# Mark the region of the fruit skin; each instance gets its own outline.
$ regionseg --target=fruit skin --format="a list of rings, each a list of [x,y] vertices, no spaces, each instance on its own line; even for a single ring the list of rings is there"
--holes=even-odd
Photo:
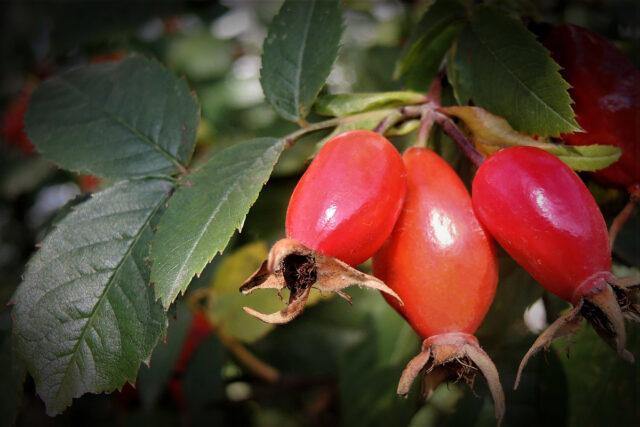
[[[553,57],[563,69],[561,73],[571,86],[570,93],[575,102],[574,109],[578,123],[586,132],[561,135],[563,140],[567,143],[574,145],[605,144],[619,147],[623,150],[620,160],[607,168],[594,173],[599,180],[610,185],[627,188],[640,182],[640,70],[614,45],[603,37],[586,29],[573,25],[563,25],[553,28],[544,38],[544,43],[551,51]]]
[[[369,258],[380,248],[391,232],[400,212],[406,190],[406,172],[400,155],[392,144],[381,135],[370,131],[358,130],[343,133],[331,139],[323,146],[298,183],[289,202],[286,218],[286,230],[287,236],[320,253],[337,258],[353,266],[360,264]]]
[[[453,169],[433,151],[421,148],[411,148],[404,153],[403,158],[407,172],[407,193],[403,209],[391,237],[373,259],[374,275],[380,278],[400,296],[404,303],[402,307],[392,300],[387,299],[409,322],[419,335],[425,338],[435,335],[456,332],[472,334],[477,330],[487,312],[494,297],[498,279],[498,268],[494,248],[491,239],[475,217],[468,191]]]
[[[473,181],[472,200],[477,217],[504,249],[546,289],[565,300],[576,303],[599,283],[610,277],[611,263],[610,248],[605,221],[593,197],[579,177],[566,165],[554,156],[534,147],[514,147],[504,149],[489,158],[480,166]]]
[[[388,302],[403,316],[419,335],[424,338],[421,351],[405,366],[398,384],[397,393],[406,397],[416,377],[423,375],[423,391],[427,397],[444,381],[464,379],[471,383],[478,372],[484,376],[494,400],[495,414],[499,424],[505,413],[504,396],[496,367],[473,335],[485,316],[494,297],[498,279],[498,266],[492,241],[475,216],[468,191],[453,169],[441,158],[431,150],[413,147],[405,152],[403,159],[407,172],[407,193],[402,212],[389,239],[375,256],[373,262],[374,273],[399,295],[403,302],[402,306],[385,295]]]

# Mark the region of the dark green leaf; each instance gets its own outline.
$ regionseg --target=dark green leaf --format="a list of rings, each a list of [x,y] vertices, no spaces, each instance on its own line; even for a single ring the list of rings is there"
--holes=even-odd
[[[569,426],[592,427],[607,425],[626,426],[637,425],[640,418],[640,395],[637,388],[640,383],[640,371],[637,360],[634,364],[629,364],[621,360],[597,335],[590,326],[586,325],[572,340],[554,342],[554,347],[563,353],[560,358],[566,373],[570,392],[568,396],[570,408]],[[640,335],[636,324],[627,323],[628,340],[627,347],[637,358],[640,353]]]
[[[497,115],[505,117],[517,131],[544,136],[557,136],[561,133],[579,130],[571,106],[571,99],[567,91],[569,86],[559,74],[559,67],[551,58],[548,52],[522,24],[496,9],[484,6],[476,11],[470,24],[465,27],[458,40],[452,82],[456,86],[456,93],[460,102],[469,97],[478,105],[487,109]]]
[[[447,77],[452,86],[455,99],[459,105],[465,105],[469,103],[472,95],[472,77],[467,67],[466,69],[462,56],[458,54],[458,49],[459,41],[456,41],[448,52],[446,63],[446,67]]]
[[[43,83],[33,94],[25,120],[29,136],[42,154],[64,168],[79,172],[115,178],[177,173],[187,165],[192,155],[199,118],[198,106],[185,81],[178,79],[156,62],[139,56],[133,56],[122,61],[91,65],[66,72]]]
[[[222,379],[222,368],[224,352],[222,345],[216,337],[209,337],[199,345],[192,355],[184,377],[183,383],[185,398],[191,408],[197,408],[201,407],[215,399],[220,399],[224,394],[224,385]]]
[[[23,392],[23,386],[26,372],[23,364],[16,357],[13,348],[11,337],[11,320],[9,310],[3,310],[0,314],[0,366],[3,372],[0,375],[0,391],[2,398],[0,401],[0,426],[10,426],[14,425],[22,398]]]
[[[155,349],[151,357],[149,366],[142,366],[139,373],[136,385],[143,406],[147,409],[153,407],[161,396],[163,391],[167,385],[177,361],[181,353],[183,343],[188,334],[192,319],[191,312],[185,303],[178,302],[176,305],[177,308],[174,317],[170,319],[165,342],[159,344]]]
[[[339,371],[339,384],[344,425],[357,426],[370,426],[407,425],[416,409],[414,402],[399,398],[396,393],[397,384],[404,366],[418,351],[419,340],[406,322],[375,293],[363,293],[355,300],[353,309],[366,314],[367,334],[361,343],[348,350],[340,360]]]
[[[381,108],[387,108],[407,104],[416,104],[425,101],[425,95],[419,93],[406,91],[396,91],[394,92],[366,93],[344,93],[324,96],[318,99],[315,105],[315,111],[319,114],[329,116],[335,116],[339,117]]]
[[[267,361],[278,369],[288,373],[298,373],[302,375],[335,375],[338,369],[338,360],[345,351],[362,341],[370,330],[368,322],[369,316],[363,312],[367,307],[355,310],[340,298],[332,298],[308,309],[295,321],[285,326],[277,327],[265,337],[257,342],[252,346],[259,357]],[[356,304],[369,293],[379,298],[374,292],[358,289],[348,291]],[[363,299],[363,303],[373,301],[369,299]],[[387,304],[379,300],[376,304]]]
[[[640,234],[640,211],[636,208],[635,212],[624,226],[621,232],[616,239],[614,248],[615,254],[627,263],[640,268],[640,240],[638,237]]]
[[[338,0],[312,0],[306,1],[286,0],[270,26],[269,33],[263,45],[261,80],[262,87],[267,99],[281,116],[292,121],[297,121],[306,117],[316,97],[323,85],[337,56],[342,30],[342,17]]]
[[[152,247],[152,265],[151,278],[157,296],[167,308],[181,292],[185,291],[194,276],[199,274],[216,254],[224,250],[235,230],[241,229],[247,214],[257,197],[284,148],[284,142],[273,138],[262,138],[229,147],[212,157],[202,168],[186,178],[183,186],[177,189],[161,219]]]
[[[437,73],[446,53],[464,25],[466,14],[464,6],[456,0],[438,0],[426,11],[413,33],[408,44],[408,48],[400,61],[397,65],[395,73],[396,77],[403,77],[408,87],[418,90],[426,90]]]
[[[44,400],[49,414],[54,415],[61,412],[73,399],[85,393],[109,392],[121,387],[126,381],[134,383],[141,361],[148,361],[152,351],[166,327],[166,315],[155,299],[149,284],[148,249],[156,214],[163,206],[171,186],[168,182],[159,180],[140,180],[120,183],[96,195],[90,200],[80,205],[64,218],[45,239],[41,248],[29,262],[24,280],[14,296],[14,336],[17,350],[35,381],[37,392]]]

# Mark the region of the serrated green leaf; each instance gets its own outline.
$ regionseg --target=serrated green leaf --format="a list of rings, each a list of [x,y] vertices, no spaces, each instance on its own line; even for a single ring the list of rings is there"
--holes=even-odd
[[[314,107],[315,111],[321,115],[341,117],[371,110],[409,104],[417,104],[425,101],[425,95],[419,93],[407,91],[396,91],[392,92],[368,93],[346,93],[327,95],[319,98]]]
[[[157,234],[152,245],[152,261],[151,280],[158,298],[167,309],[178,295],[184,292],[195,275],[199,275],[215,255],[224,250],[235,230],[240,230],[247,214],[270,175],[284,147],[284,141],[272,138],[262,138],[231,146],[215,155],[196,172],[185,178],[185,184],[177,189],[160,221]]]
[[[408,87],[417,90],[426,90],[437,73],[447,51],[463,27],[466,16],[466,12],[464,6],[456,0],[439,0],[434,3],[425,13],[416,27],[410,39],[405,53],[398,63],[394,74],[396,78],[403,77]]]
[[[513,19],[500,10],[489,7],[483,7],[478,9],[458,39],[452,83],[456,86],[460,82],[464,82],[464,87],[456,87],[456,94],[461,101],[468,96],[479,106],[483,107],[495,114],[505,117],[514,128],[519,131],[542,136],[557,136],[561,133],[572,132],[580,130],[571,107],[571,99],[568,93],[569,84],[560,76],[558,65],[551,59],[549,53],[519,21]]]
[[[41,248],[29,262],[24,280],[14,296],[14,334],[16,349],[36,383],[36,390],[45,402],[48,415],[58,414],[71,404],[72,399],[87,393],[110,392],[121,387],[126,382],[134,382],[141,362],[148,360],[153,349],[166,328],[166,314],[156,301],[149,285],[148,252],[154,222],[172,186],[164,180],[139,180],[123,182],[95,195],[92,199],[80,205],[64,218],[44,240]]]
[[[191,312],[184,301],[180,301],[176,305],[175,315],[170,317],[165,341],[156,346],[151,357],[149,366],[141,366],[136,384],[136,388],[139,394],[143,407],[148,410],[154,406],[157,402],[170,379],[183,347],[183,344],[191,326],[192,316]]]
[[[273,107],[283,118],[293,121],[297,121],[306,117],[315,99],[326,80],[337,55],[343,27],[339,0],[310,0],[306,1],[286,0],[270,25],[269,32],[263,46],[262,65],[260,80],[266,97]]]
[[[185,399],[191,410],[200,408],[216,399],[221,399],[224,395],[224,384],[222,376],[222,366],[224,358],[224,349],[217,337],[210,336],[198,346],[191,357],[185,373],[183,383]]]
[[[198,106],[185,81],[178,79],[158,63],[140,56],[132,56],[122,61],[90,65],[69,71],[44,82],[33,94],[25,120],[29,137],[43,155],[64,168],[78,172],[113,178],[173,174],[184,169],[192,156],[199,117]]]

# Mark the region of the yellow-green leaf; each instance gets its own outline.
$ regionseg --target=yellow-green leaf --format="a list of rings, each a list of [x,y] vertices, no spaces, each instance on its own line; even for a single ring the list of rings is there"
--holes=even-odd
[[[385,108],[411,104],[417,104],[425,101],[425,95],[416,92],[406,91],[395,91],[393,92],[367,93],[345,93],[322,96],[316,103],[314,108],[317,113],[322,115],[339,117],[380,108]]]
[[[441,111],[448,115],[456,117],[462,120],[472,135],[473,141],[479,151],[486,155],[492,154],[501,148],[508,146],[526,145],[527,146],[541,146],[548,139],[536,139],[526,134],[515,131],[504,118],[493,114],[484,109],[479,107],[461,106],[442,107]]]
[[[353,120],[350,121],[351,117],[347,118],[339,125],[327,136],[316,144],[316,151],[314,152],[314,156],[328,140],[344,132],[361,129],[368,130],[372,130],[386,117],[394,112],[394,109],[384,109],[370,112],[366,114],[366,117],[361,117],[353,116]]]
[[[530,146],[539,148],[555,155],[576,171],[595,171],[606,167],[616,162],[621,157],[621,150],[616,147],[605,145],[574,146],[552,143],[546,138],[537,138],[515,131],[504,118],[494,115],[479,107],[459,106],[441,108],[444,113],[461,119],[469,130],[472,140],[479,151],[486,155],[490,155],[502,148],[512,146]]]

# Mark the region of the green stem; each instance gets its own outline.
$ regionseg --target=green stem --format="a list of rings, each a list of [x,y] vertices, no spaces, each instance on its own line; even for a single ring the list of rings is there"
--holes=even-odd
[[[284,137],[286,148],[290,148],[297,140],[309,133],[332,127],[365,119],[369,117],[374,117],[378,115],[382,112],[387,111],[390,115],[397,111],[397,109],[379,109],[342,117],[338,117],[320,122],[312,123],[287,135]]]

